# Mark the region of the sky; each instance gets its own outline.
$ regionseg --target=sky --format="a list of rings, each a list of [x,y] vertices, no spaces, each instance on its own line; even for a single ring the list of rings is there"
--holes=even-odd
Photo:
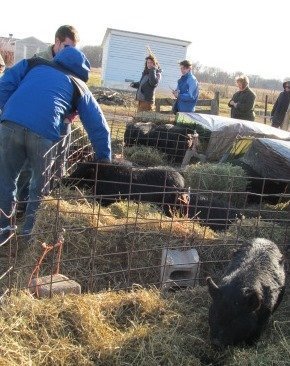
[[[187,40],[191,42],[187,55],[189,59],[205,66],[216,67],[228,72],[240,71],[246,74],[252,74],[259,75],[264,78],[273,78],[283,80],[290,75],[289,15],[290,5],[290,0],[261,1],[257,0],[245,0],[241,1],[223,0],[159,1],[118,0],[100,1],[94,0],[76,1],[48,0],[50,1],[33,0],[17,1],[4,1],[1,7],[0,36],[7,36],[11,33],[17,38],[23,38],[33,36],[45,42],[53,43],[55,31],[60,25],[67,24],[75,26],[79,32],[82,46],[87,45],[100,45],[107,28],[113,28]]]

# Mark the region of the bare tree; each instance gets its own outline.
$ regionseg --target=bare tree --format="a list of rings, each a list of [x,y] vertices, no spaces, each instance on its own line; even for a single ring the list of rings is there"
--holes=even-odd
[[[87,45],[82,48],[82,50],[88,59],[92,67],[101,67],[102,63],[102,51],[103,51],[101,46],[93,46]]]

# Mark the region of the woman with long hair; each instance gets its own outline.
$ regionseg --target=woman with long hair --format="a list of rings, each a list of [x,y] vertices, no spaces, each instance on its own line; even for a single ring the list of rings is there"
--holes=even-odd
[[[138,112],[145,111],[152,111],[155,99],[155,90],[161,78],[161,74],[162,72],[154,55],[148,55],[145,60],[145,65],[140,81],[131,83],[130,86],[137,89],[136,98],[138,102]]]

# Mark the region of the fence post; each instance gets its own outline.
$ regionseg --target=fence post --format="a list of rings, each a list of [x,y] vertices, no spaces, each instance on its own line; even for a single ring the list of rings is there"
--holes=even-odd
[[[219,91],[215,91],[214,99],[212,100],[211,107],[211,114],[215,115],[219,115]]]
[[[156,99],[155,102],[155,111],[159,113],[160,113],[161,109],[160,107],[161,107],[160,99]]]
[[[290,104],[287,111],[282,125],[281,128],[282,129],[286,131],[289,131],[290,129]]]
[[[268,100],[268,95],[266,95],[265,102],[264,117],[264,124],[266,124],[267,120],[267,114]]]

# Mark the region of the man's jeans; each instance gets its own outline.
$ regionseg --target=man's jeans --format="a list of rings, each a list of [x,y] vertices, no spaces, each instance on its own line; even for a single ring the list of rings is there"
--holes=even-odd
[[[6,214],[10,214],[13,203],[16,197],[16,182],[22,167],[26,161],[31,168],[32,172],[29,189],[29,202],[26,209],[25,221],[22,230],[23,234],[30,234],[35,220],[35,214],[40,202],[40,200],[44,193],[44,187],[50,175],[50,169],[55,157],[55,152],[51,148],[53,145],[53,141],[41,137],[30,130],[19,125],[8,121],[3,121],[0,125],[0,172],[1,176],[0,181],[0,207]],[[0,221],[0,228],[7,227],[11,221],[1,214]]]
[[[53,169],[53,175],[59,178],[63,177],[66,173],[66,166],[67,158],[69,153],[69,149],[71,136],[71,123],[64,123],[61,131],[62,135],[61,139],[57,145],[57,155],[55,163]],[[25,211],[26,204],[24,203],[28,201],[29,193],[29,186],[32,173],[28,162],[25,163],[21,170],[17,183],[17,201],[21,202],[20,207],[21,211]]]

